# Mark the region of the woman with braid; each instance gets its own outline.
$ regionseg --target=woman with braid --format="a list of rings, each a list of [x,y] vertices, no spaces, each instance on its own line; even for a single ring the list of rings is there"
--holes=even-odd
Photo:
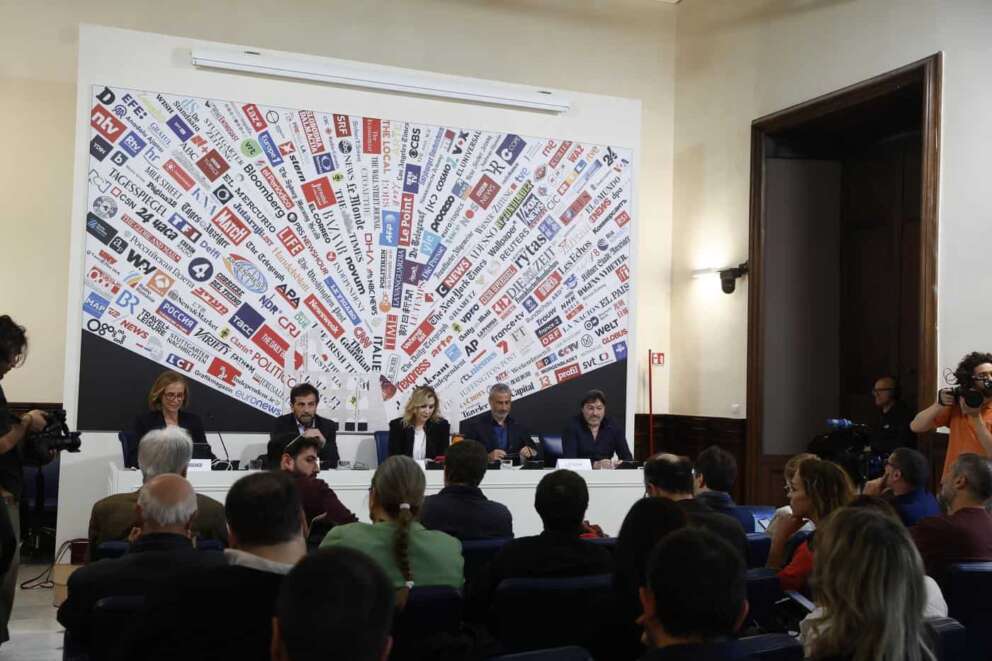
[[[370,517],[373,523],[353,523],[334,527],[321,543],[321,547],[344,546],[364,552],[380,565],[395,588],[403,592],[397,596],[400,603],[404,603],[409,589],[415,586],[449,586],[459,589],[463,586],[463,561],[460,541],[444,532],[427,530],[418,520],[425,493],[425,474],[417,463],[405,455],[397,455],[388,458],[373,475],[369,498]]]

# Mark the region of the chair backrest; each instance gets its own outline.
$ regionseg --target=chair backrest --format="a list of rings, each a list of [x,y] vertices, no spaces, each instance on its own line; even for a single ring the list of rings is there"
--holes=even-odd
[[[738,655],[733,658],[743,658],[767,661],[802,661],[804,657],[804,651],[802,645],[798,640],[787,634],[766,634],[741,638],[736,641],[733,646]]]
[[[768,625],[774,603],[784,596],[777,573],[773,569],[761,568],[747,569],[746,578],[746,587],[749,606],[749,617],[759,625]]]
[[[609,639],[608,630],[613,621],[612,580],[611,574],[567,578],[514,578],[503,580],[496,589],[493,612],[498,640],[507,652],[517,652],[537,650],[572,645],[581,646],[594,651]],[[523,626],[520,613],[534,613],[538,619]]]
[[[612,554],[615,552],[617,537],[597,537],[595,538],[586,538],[585,541],[604,548]]]
[[[402,658],[422,641],[441,635],[457,633],[461,624],[463,604],[462,595],[458,590],[449,586],[426,586],[415,587],[411,590],[404,608],[395,615],[393,633],[395,645],[393,654],[398,658]]]
[[[110,596],[98,600],[94,605],[91,619],[88,654],[91,661],[100,661],[119,657],[117,646],[126,638],[125,633],[137,620],[137,616],[144,606],[144,596]]]
[[[512,540],[512,538],[495,538],[493,539],[471,540],[462,540],[462,553],[464,561],[464,576],[467,584],[472,582],[479,578],[486,567],[505,544]]]
[[[541,435],[541,445],[544,461],[546,467],[553,467],[557,461],[563,454],[563,443],[560,435]]]
[[[373,433],[376,446],[377,462],[380,465],[385,462],[388,457],[389,451],[389,431],[377,431]]]
[[[91,559],[93,560],[118,558],[124,555],[128,551],[129,543],[125,541],[109,541],[98,544],[95,550],[91,550]]]
[[[765,533],[748,533],[747,538],[748,556],[747,560],[749,568],[760,568],[766,565],[768,556],[770,551],[771,537]]]
[[[593,658],[589,651],[581,647],[575,646],[567,646],[550,649],[503,655],[497,657],[493,657],[488,661],[593,661]]]
[[[196,549],[202,551],[224,551],[224,545],[222,541],[215,539],[198,539],[196,541]]]
[[[944,587],[944,595],[948,604],[949,616],[962,624],[967,629],[967,644],[972,658],[989,659],[992,655],[992,627],[987,626],[992,619],[992,601],[988,597],[992,592],[992,562],[956,563],[949,568]]]
[[[118,439],[121,445],[122,450],[123,464],[125,468],[138,468],[137,451],[139,439],[135,437],[135,433],[128,431],[120,431],[118,434]]]
[[[951,618],[934,618],[926,620],[925,624],[931,635],[936,648],[935,652],[939,661],[949,661],[972,658],[976,659],[989,657],[985,656],[969,656],[967,629],[960,622]]]

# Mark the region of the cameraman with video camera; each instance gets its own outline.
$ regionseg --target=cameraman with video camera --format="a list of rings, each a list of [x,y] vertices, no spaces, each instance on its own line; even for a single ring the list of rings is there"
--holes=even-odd
[[[7,625],[12,609],[17,582],[18,562],[18,545],[20,530],[19,503],[23,486],[23,476],[22,441],[29,433],[42,431],[48,422],[41,410],[33,410],[18,417],[9,412],[5,395],[0,385],[0,493],[4,507],[0,509],[0,545],[3,559],[9,563],[0,583],[0,643],[10,640]],[[7,315],[1,315],[0,320],[0,380],[13,368],[21,365],[26,357],[27,339],[24,327],[18,325]],[[5,569],[4,562],[0,559],[0,570]]]
[[[964,356],[953,373],[953,388],[939,390],[937,402],[915,415],[910,427],[914,433],[924,433],[946,425],[950,430],[947,452],[944,462],[943,475],[947,475],[958,456],[964,453],[973,453],[986,457],[992,457],[992,353],[972,352]]]

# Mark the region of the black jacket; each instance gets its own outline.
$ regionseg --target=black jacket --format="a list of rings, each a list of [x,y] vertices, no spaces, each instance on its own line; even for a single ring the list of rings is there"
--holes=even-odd
[[[193,450],[192,459],[216,459],[206,438],[202,422],[198,415],[181,409],[178,414],[179,427],[188,431],[193,441]],[[133,430],[136,442],[140,444],[140,440],[148,431],[166,428],[165,420],[161,411],[151,410],[138,416],[133,423]]]
[[[485,446],[487,453],[498,448],[494,427],[495,423],[491,413],[487,411],[477,416],[462,421],[460,425],[460,434],[466,438],[476,440]],[[507,434],[507,445],[506,452],[511,455],[516,454],[525,446],[538,451],[538,448],[532,440],[530,432],[509,415],[505,422]]]
[[[315,415],[310,427],[318,429],[325,439],[325,443],[318,453],[321,462],[330,462],[335,468],[339,460],[339,455],[336,443],[336,432],[339,426],[336,421]],[[299,429],[297,421],[291,412],[274,419],[273,427],[270,435],[270,439],[284,433],[298,433]]]
[[[421,512],[421,522],[426,528],[444,532],[461,540],[470,540],[513,537],[512,517],[507,507],[503,504],[488,500],[480,488],[466,485],[448,485],[437,494],[425,497]]]
[[[632,461],[632,456],[623,430],[612,418],[604,417],[600,424],[597,437],[593,440],[591,432],[582,415],[580,414],[570,419],[562,433],[563,454],[564,458],[588,458],[594,461],[613,458],[614,452],[621,460]]]
[[[426,441],[426,459],[432,459],[444,455],[445,451],[449,444],[450,436],[450,425],[448,420],[442,419],[436,422],[429,420],[425,423]],[[402,416],[389,421],[389,456],[404,454],[412,457],[414,441],[414,426],[404,426]]]
[[[110,596],[140,596],[175,579],[178,574],[203,568],[226,565],[223,553],[212,551],[199,551],[194,549],[190,540],[182,535],[161,533],[142,536],[130,548],[129,552],[120,558],[102,560],[80,567],[68,579],[68,597],[58,609],[57,620],[72,633],[74,639],[85,645],[89,638],[90,620],[95,603],[102,598]]]
[[[729,543],[741,553],[746,565],[748,554],[747,538],[741,523],[733,517],[716,511],[694,498],[690,498],[675,502],[687,515],[692,525],[709,530]]]

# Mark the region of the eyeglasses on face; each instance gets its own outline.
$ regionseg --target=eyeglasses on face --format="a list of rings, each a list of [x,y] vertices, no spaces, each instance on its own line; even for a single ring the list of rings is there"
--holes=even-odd
[[[181,400],[185,398],[185,393],[162,393],[162,399],[177,400]]]

